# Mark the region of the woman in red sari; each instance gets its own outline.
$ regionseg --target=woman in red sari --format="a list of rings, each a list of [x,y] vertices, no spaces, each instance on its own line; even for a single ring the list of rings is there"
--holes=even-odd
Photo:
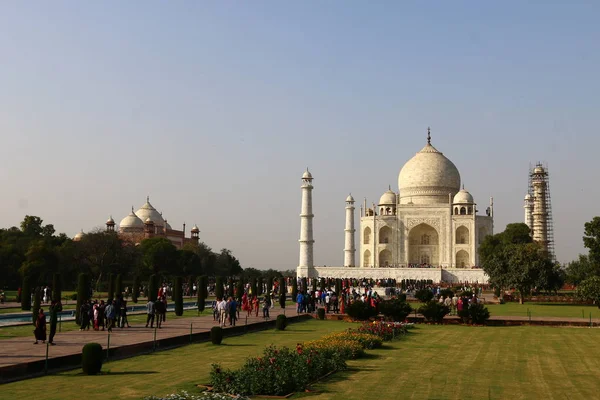
[[[247,312],[249,317],[251,311],[248,299],[248,297],[247,293],[244,293],[242,297],[242,310]]]
[[[252,303],[253,308],[255,312],[255,316],[259,317],[258,316],[259,306],[259,302],[257,296],[253,296]]]
[[[46,340],[46,317],[42,309],[41,308],[35,322],[35,327],[34,333],[36,341],[35,340],[34,344],[38,344],[38,341],[41,340],[44,344]]]

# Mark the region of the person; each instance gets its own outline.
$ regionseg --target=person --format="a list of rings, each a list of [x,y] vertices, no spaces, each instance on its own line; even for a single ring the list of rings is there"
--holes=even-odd
[[[270,302],[270,296],[267,294],[266,293],[263,299],[263,317],[264,319],[268,319],[270,318],[269,314]]]
[[[58,313],[62,311],[62,305],[59,299],[58,301],[54,300],[50,307],[50,330],[49,341],[48,341],[50,345],[55,345],[53,340],[56,333],[56,329],[58,316]]]
[[[46,340],[46,317],[43,311],[43,309],[40,309],[37,317],[35,323],[35,331],[34,329],[35,340],[34,344],[38,344],[38,341],[41,340],[44,344]]]
[[[85,302],[81,305],[80,310],[80,317],[81,321],[80,330],[81,331],[88,329],[89,329],[89,315],[88,304],[89,303]]]
[[[120,324],[120,328],[124,328],[125,324],[126,324],[129,329],[130,325],[127,318],[127,301],[124,299],[121,300],[120,319],[121,317]]]
[[[113,301],[113,308],[115,316],[113,326],[117,327],[121,326],[121,314],[120,316],[121,308],[122,294],[117,294],[116,298]]]
[[[105,306],[104,300],[101,300],[99,305],[98,308],[98,326],[103,331],[105,330],[105,321],[104,316],[105,310],[106,304]]]
[[[149,322],[152,329],[154,322],[155,306],[153,301],[149,298],[147,304],[146,303],[147,311],[147,321],[145,327],[148,328],[148,327]]]
[[[94,313],[93,316],[93,329],[96,331],[100,330],[99,329],[99,306],[96,302],[93,306]]]
[[[225,327],[226,313],[227,302],[223,299],[217,299],[217,308],[219,315],[219,323],[221,327]]]
[[[255,316],[258,317],[259,303],[259,301],[256,295],[254,295],[252,301],[252,305],[255,312]]]
[[[112,332],[112,328],[114,324],[115,312],[115,307],[113,304],[112,300],[108,300],[107,307],[106,305],[105,312],[107,328],[108,332]]]
[[[235,326],[235,324],[237,317],[237,303],[235,299],[231,297],[229,299],[229,325],[231,326]]]
[[[163,316],[166,314],[166,303],[163,298],[159,298],[154,305],[155,312],[156,318],[157,328],[161,329],[161,326],[164,320]]]

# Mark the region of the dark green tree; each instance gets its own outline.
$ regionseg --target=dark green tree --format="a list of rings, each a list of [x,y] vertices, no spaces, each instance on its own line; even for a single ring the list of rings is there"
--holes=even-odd
[[[156,302],[158,294],[158,277],[156,274],[152,274],[149,278],[148,287],[147,292],[148,290],[147,296],[148,300],[153,301],[151,302]]]
[[[179,276],[175,277],[174,288],[175,300],[174,298],[175,304],[175,313],[178,317],[183,315],[183,295],[182,278]]]
[[[139,288],[140,286],[139,277],[136,273],[133,278],[132,291],[132,299],[133,303],[137,303],[140,292]]]
[[[257,295],[260,296],[263,294],[263,278],[262,276],[258,276],[257,279]]]
[[[273,283],[274,279],[272,275],[269,275],[267,279],[267,284],[266,291],[267,289],[267,294],[270,294],[273,290]]]
[[[317,291],[317,280],[316,278],[312,278],[312,291],[315,292]]]
[[[592,264],[596,266],[600,266],[600,217],[597,216],[592,219],[593,220],[584,224],[584,236],[583,238],[584,246],[589,249],[589,259]]]
[[[308,293],[309,291],[309,289],[307,285],[307,278],[305,277],[304,276],[301,280],[301,289],[304,293]]]
[[[581,299],[585,301],[590,301],[596,304],[600,308],[600,276],[593,276],[583,281],[578,287],[577,290],[577,296]]]
[[[62,294],[62,287],[61,274],[59,273],[55,273],[53,277],[52,286],[52,298],[54,302],[58,302],[61,300]]]
[[[337,278],[335,280],[335,293],[339,296],[341,293],[342,286],[342,282],[341,279]]]
[[[36,287],[34,293],[34,304],[32,310],[32,321],[34,325],[35,323],[41,307],[41,299],[42,297],[41,292],[41,288],[40,287]]]
[[[116,275],[115,286],[115,297],[117,297],[122,296],[123,292],[122,274],[118,274]]]
[[[250,280],[250,289],[252,297],[257,295],[257,279],[254,277],[253,276]]]
[[[224,294],[223,281],[223,277],[219,276],[217,276],[215,282],[216,286],[215,287],[215,295],[217,299],[223,299]]]
[[[565,271],[566,273],[566,278],[567,282],[577,285],[586,279],[593,276],[600,276],[600,264],[596,265],[592,263],[587,255],[582,255],[580,254],[577,260],[570,262],[567,266]]]
[[[108,294],[108,300],[113,300],[115,297],[115,278],[113,274],[109,272],[108,277],[108,286],[107,290]]]
[[[177,249],[169,239],[162,237],[154,237],[142,241],[139,247],[141,251],[143,264],[148,272],[159,275],[170,275],[174,272],[177,272],[178,265],[178,254]]]
[[[244,281],[241,277],[237,282],[236,293],[236,299],[240,300],[241,302],[241,299],[244,293]]]
[[[296,302],[298,296],[298,292],[297,279],[294,277],[292,277],[292,288],[291,292],[292,302]]]
[[[236,276],[241,274],[243,270],[237,258],[233,256],[230,250],[226,249],[222,249],[220,253],[217,257],[215,266],[217,274],[223,276]]]
[[[208,296],[208,291],[207,287],[208,283],[208,278],[206,275],[202,275],[199,279],[198,288],[198,309],[200,312],[204,311],[205,307],[205,302]]]
[[[29,276],[25,275],[23,279],[21,294],[21,309],[24,311],[30,311],[31,309],[31,288],[30,284],[31,280]]]
[[[80,314],[81,310],[81,306],[89,300],[90,290],[90,282],[87,274],[81,272],[78,279],[77,294],[76,323],[81,326],[81,316]]]
[[[286,287],[285,278],[281,277],[279,279],[279,303],[282,309],[286,308],[285,307],[286,297]]]

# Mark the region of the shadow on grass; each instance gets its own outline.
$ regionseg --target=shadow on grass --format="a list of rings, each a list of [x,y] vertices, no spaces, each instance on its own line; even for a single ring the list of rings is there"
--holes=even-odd
[[[88,375],[82,372],[74,373],[60,373],[52,376],[67,378],[76,378],[92,376],[113,376],[136,375],[145,375],[158,374],[158,371],[126,371],[112,372],[109,370],[105,371],[101,371],[98,375]]]
[[[258,345],[254,344],[241,344],[225,343],[221,343],[220,347],[221,346],[234,347],[255,347]]]

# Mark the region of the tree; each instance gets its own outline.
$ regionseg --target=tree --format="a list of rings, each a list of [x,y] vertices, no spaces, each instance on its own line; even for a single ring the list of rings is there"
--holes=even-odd
[[[43,228],[42,224],[43,220],[39,217],[26,215],[20,225],[21,230],[25,235],[30,236],[42,236]]]
[[[307,285],[307,278],[305,277],[304,276],[301,280],[301,288],[302,290],[306,295],[309,291],[309,289]]]
[[[25,260],[21,267],[21,271],[22,275],[28,275],[32,281],[31,283],[36,286],[46,286],[51,280],[54,273],[59,272],[59,260],[55,248],[50,242],[43,239],[39,239],[31,242],[25,255]]]
[[[158,276],[154,274],[151,274],[149,278],[147,293],[147,297],[149,301],[156,302],[158,295]]]
[[[215,273],[222,276],[236,276],[241,274],[243,270],[238,260],[232,255],[230,250],[226,249],[222,249],[216,260]]]
[[[122,296],[123,292],[122,275],[117,273],[114,287],[115,289],[115,297],[117,297]]]
[[[286,295],[286,291],[285,278],[281,277],[279,279],[279,302],[282,309],[286,308],[285,307]]]
[[[292,290],[291,292],[292,302],[296,302],[298,295],[297,279],[296,278],[292,278]]]
[[[77,295],[76,318],[76,322],[79,326],[81,323],[81,306],[88,301],[90,293],[90,284],[88,275],[84,273],[80,273],[78,278]]]
[[[177,273],[181,274],[184,276],[188,277],[200,275],[202,272],[202,264],[200,256],[195,252],[187,249],[177,250],[178,256],[178,269]]]
[[[592,276],[600,276],[600,265],[596,265],[592,263],[587,255],[581,255],[580,253],[578,260],[573,261],[568,264],[566,268],[566,280],[570,283],[577,285],[586,279]]]
[[[223,299],[224,294],[223,281],[223,277],[217,275],[216,280],[215,293],[215,297],[218,299]]]
[[[34,293],[34,303],[32,311],[32,321],[34,325],[35,323],[41,307],[41,297],[42,297],[41,293],[41,289],[40,287],[36,287]]]
[[[175,300],[174,298],[175,304],[175,312],[176,316],[182,316],[183,314],[183,295],[182,278],[179,276],[175,277],[174,288]]]
[[[600,217],[597,216],[592,219],[593,220],[584,224],[584,236],[583,238],[584,246],[589,249],[589,258],[590,262],[596,266],[600,266]]]
[[[155,238],[144,239],[139,246],[142,254],[142,262],[148,272],[160,275],[169,275],[173,272],[177,265],[178,257],[177,249],[169,239],[162,237],[153,237]]]
[[[253,296],[257,295],[257,279],[254,277],[250,279],[250,294]]]
[[[258,276],[257,279],[257,295],[260,296],[263,294],[263,278],[262,276]]]
[[[204,311],[205,307],[205,301],[208,295],[207,284],[208,286],[208,280],[207,276],[203,275],[204,276],[200,276],[198,283],[198,289],[197,293],[198,299],[198,308],[199,312],[200,312]]]
[[[109,301],[114,299],[115,295],[115,279],[113,274],[111,273],[109,274],[108,275],[108,290],[107,288],[108,295],[108,299]]]
[[[244,283],[243,279],[240,278],[237,283],[236,292],[236,299],[240,300],[241,302],[241,299],[244,293]]]
[[[21,308],[23,311],[27,311],[31,310],[31,289],[30,282],[31,280],[29,276],[25,275],[23,278],[23,281],[21,293]]]
[[[594,276],[585,280],[578,286],[577,291],[577,296],[581,299],[585,301],[591,301],[597,305],[600,309],[600,276]]]
[[[267,294],[270,294],[273,290],[273,283],[274,279],[272,275],[269,275],[267,279],[267,286],[266,291],[267,289]]]
[[[53,277],[52,286],[52,298],[54,302],[58,302],[61,300],[62,294],[62,289],[61,274],[59,273],[55,273]]]
[[[140,292],[139,287],[140,287],[139,276],[136,274],[133,279],[132,290],[132,299],[133,303],[137,303]]]

